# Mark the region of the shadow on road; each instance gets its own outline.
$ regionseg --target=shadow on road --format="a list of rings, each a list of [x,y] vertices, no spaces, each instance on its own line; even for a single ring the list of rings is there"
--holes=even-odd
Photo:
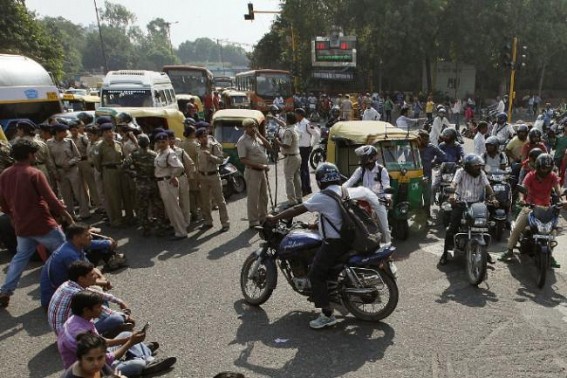
[[[24,331],[29,336],[35,337],[44,335],[52,332],[47,321],[47,316],[42,308],[38,307],[24,314],[14,318],[10,313],[10,308],[8,307],[7,309],[0,311],[0,343],[4,340],[8,339],[22,331]]]
[[[243,248],[247,248],[251,246],[250,240],[258,235],[257,231],[252,229],[247,229],[235,238],[228,240],[223,244],[222,244],[217,247],[210,250],[207,257],[210,260],[216,260],[221,258],[231,253]]]
[[[381,360],[387,348],[392,345],[395,335],[394,329],[386,323],[371,323],[359,321],[353,318],[345,318],[332,328],[316,331],[308,329],[308,322],[317,315],[312,312],[293,311],[271,323],[264,309],[249,306],[241,299],[234,304],[235,310],[241,317],[242,323],[237,332],[235,340],[231,343],[245,346],[234,363],[238,367],[248,369],[259,375],[273,377],[339,377],[358,370],[366,363]],[[297,350],[295,355],[280,368],[264,366],[250,362],[251,358],[258,343],[274,349],[284,348]],[[287,341],[278,343],[277,338],[287,339]]]
[[[28,368],[30,373],[29,377],[44,377],[49,376],[63,370],[63,364],[59,355],[56,342],[54,342],[45,348],[32,358],[28,363]],[[54,360],[58,361],[58,363],[54,363]]]

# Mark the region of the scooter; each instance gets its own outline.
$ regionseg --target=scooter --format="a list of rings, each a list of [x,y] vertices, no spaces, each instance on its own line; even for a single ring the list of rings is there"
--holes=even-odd
[[[238,170],[235,165],[229,162],[230,157],[226,157],[223,162],[223,163],[219,165],[219,172],[221,179],[224,197],[227,199],[232,195],[236,193],[237,194],[244,192],[246,188],[246,184],[243,176]]]

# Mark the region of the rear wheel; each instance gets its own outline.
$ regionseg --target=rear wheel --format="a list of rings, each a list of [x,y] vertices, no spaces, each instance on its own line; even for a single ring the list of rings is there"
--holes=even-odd
[[[344,306],[357,318],[363,320],[377,322],[387,317],[394,311],[397,306],[399,294],[397,283],[390,275],[379,269],[375,269],[379,273],[379,277],[371,273],[363,274],[363,278],[366,283],[363,288],[356,288],[349,284],[342,288],[341,294]]]
[[[537,250],[535,259],[536,261],[536,265],[538,270],[537,277],[537,284],[538,288],[542,288],[545,284],[548,269],[550,268],[550,253],[543,253]]]
[[[277,278],[277,272],[275,264],[272,259],[263,259],[255,254],[251,254],[245,261],[241,269],[240,282],[241,290],[243,294],[245,301],[250,304],[256,306],[263,304],[269,299],[272,294]]]
[[[311,153],[309,157],[309,163],[311,167],[313,170],[317,169],[318,165],[326,161],[326,157],[325,153],[322,148],[315,148]]]
[[[241,193],[245,191],[246,189],[246,183],[244,177],[240,174],[236,174],[230,179],[230,183],[232,187],[232,190],[236,193]]]
[[[494,231],[494,238],[496,242],[500,242],[502,238],[504,231],[504,226],[505,228],[504,222],[498,221],[495,226]]]
[[[469,281],[472,285],[477,286],[484,280],[486,274],[487,264],[487,253],[486,246],[480,245],[478,242],[472,241],[467,244],[465,252],[466,252],[466,266],[467,276]]]

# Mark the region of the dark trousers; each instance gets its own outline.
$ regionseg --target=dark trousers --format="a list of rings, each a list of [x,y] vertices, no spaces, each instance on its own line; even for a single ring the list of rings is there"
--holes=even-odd
[[[311,193],[310,177],[309,168],[309,156],[313,147],[300,147],[301,164],[300,171],[300,175],[303,195]]]
[[[392,122],[392,110],[385,110],[386,115],[385,122]]]
[[[457,204],[453,206],[450,218],[450,223],[446,231],[444,247],[444,253],[453,248],[454,240],[454,234],[458,233],[462,216],[466,208],[465,204]]]
[[[327,285],[327,281],[330,277],[329,276],[330,269],[337,263],[339,259],[347,250],[343,242],[339,239],[328,239],[323,241],[322,245],[315,255],[308,275],[312,289],[312,295],[316,308],[328,309],[330,306],[329,295]]]

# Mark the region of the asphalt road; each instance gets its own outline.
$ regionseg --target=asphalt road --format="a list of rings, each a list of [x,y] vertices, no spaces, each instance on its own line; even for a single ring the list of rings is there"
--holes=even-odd
[[[311,331],[307,322],[317,315],[311,303],[293,292],[282,277],[271,299],[262,308],[251,308],[243,302],[239,287],[240,265],[260,241],[256,233],[247,229],[245,199],[236,197],[229,200],[230,232],[219,234],[218,214],[214,214],[216,228],[203,232],[194,229],[189,240],[177,242],[156,238],[143,238],[133,229],[116,231],[104,230],[119,241],[121,251],[127,254],[131,267],[109,275],[115,287],[113,293],[127,301],[140,325],[151,322],[148,340],[160,341],[160,355],[176,355],[179,361],[174,369],[161,376],[174,377],[212,377],[220,371],[236,371],[251,377],[567,377],[567,321],[565,237],[561,235],[556,255],[564,267],[551,273],[548,284],[542,291],[535,286],[535,268],[529,259],[510,265],[498,262],[488,273],[488,279],[477,288],[470,286],[465,279],[463,258],[458,257],[440,270],[436,265],[442,246],[442,231],[440,227],[420,227],[414,222],[409,241],[397,242],[396,263],[399,269],[400,300],[396,311],[382,323],[375,324],[358,321],[351,316],[341,317],[338,325],[331,329]],[[62,368],[53,334],[39,305],[39,263],[32,263],[25,272],[8,308],[0,311],[0,347],[2,351],[0,377],[59,377]],[[0,280],[4,279],[9,257],[5,251],[0,254]],[[284,201],[283,180],[279,181],[278,200]],[[504,244],[490,246],[491,253],[503,252]]]

